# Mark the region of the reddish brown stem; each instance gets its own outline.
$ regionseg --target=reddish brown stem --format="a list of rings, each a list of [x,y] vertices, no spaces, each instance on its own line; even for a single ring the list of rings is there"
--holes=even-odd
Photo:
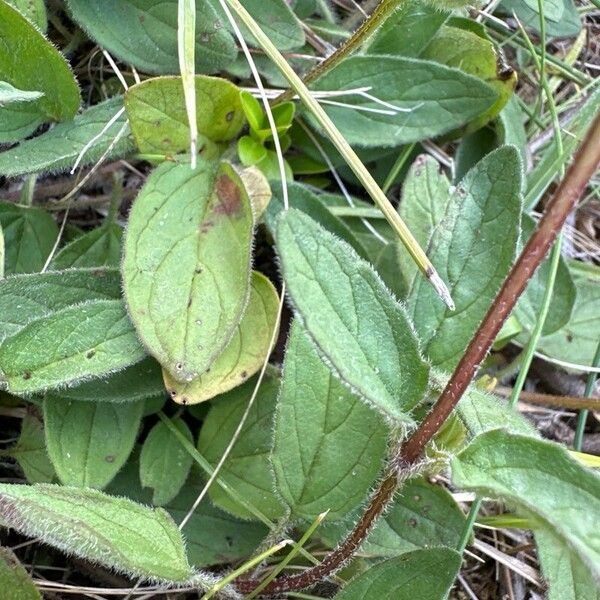
[[[392,464],[408,467],[418,461],[426,445],[439,430],[453,410],[475,375],[479,366],[489,351],[501,327],[510,314],[528,282],[547,254],[564,222],[583,192],[588,182],[600,165],[600,115],[597,115],[562,182],[549,202],[537,228],[514,265],[437,402],[413,434],[399,447]],[[403,469],[392,468],[376,489],[363,515],[345,540],[319,564],[296,575],[279,577],[266,587],[262,594],[276,594],[310,587],[335,571],[350,557],[365,539],[370,529],[392,499],[401,479]],[[243,580],[236,582],[237,589],[244,594],[251,591],[259,584],[258,580]]]

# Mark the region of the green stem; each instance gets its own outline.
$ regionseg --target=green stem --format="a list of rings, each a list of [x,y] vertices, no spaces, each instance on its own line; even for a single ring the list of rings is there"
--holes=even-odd
[[[397,159],[389,173],[382,187],[383,192],[387,194],[396,179],[412,153],[417,143],[413,143],[405,146],[401,150]]]
[[[419,268],[436,290],[438,294],[449,308],[453,309],[454,305],[448,290],[421,247],[373,177],[341,133],[318,102],[313,97],[301,78],[299,77],[249,13],[238,0],[225,0],[252,34],[265,53],[278,69],[294,91],[310,111],[375,203],[385,216],[391,226],[398,235]],[[384,0],[378,9],[379,17],[375,17],[375,23],[380,23],[398,4],[398,0]],[[356,46],[355,41],[350,49]]]
[[[588,409],[584,409],[579,412],[574,441],[574,449],[580,453],[582,449],[583,439],[587,418],[589,413]],[[584,395],[587,398],[591,399],[597,377],[597,373],[592,371],[588,375]],[[600,366],[600,340],[599,342],[591,366],[594,368]]]
[[[19,204],[23,206],[30,207],[33,202],[33,197],[37,178],[37,174],[33,174],[26,177],[22,187],[19,200]]]
[[[461,537],[456,550],[462,555],[464,552],[471,536],[472,530],[479,511],[482,504],[482,499],[478,497],[473,502],[469,511]]]
[[[363,45],[377,30],[389,16],[403,4],[407,1],[405,0],[382,0],[373,12],[349,38],[332,54],[305,74],[302,80],[305,86],[307,86],[329,71]],[[291,99],[293,92],[290,88],[275,99],[276,103]]]

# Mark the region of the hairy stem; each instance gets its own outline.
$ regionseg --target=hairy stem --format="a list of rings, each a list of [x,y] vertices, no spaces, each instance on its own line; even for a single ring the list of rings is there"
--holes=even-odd
[[[339,568],[359,548],[377,519],[389,504],[404,475],[404,471],[419,460],[426,445],[439,430],[453,410],[477,372],[479,366],[489,350],[503,324],[510,314],[522,292],[550,249],[567,217],[584,191],[589,180],[600,165],[600,115],[597,115],[577,153],[571,166],[551,199],[537,228],[514,265],[463,356],[435,405],[411,436],[397,448],[390,469],[372,496],[366,510],[346,539],[319,564],[299,574],[279,578],[272,582],[263,590],[263,594],[276,594],[310,587]],[[236,588],[243,593],[251,592],[261,582],[256,580],[236,581]]]

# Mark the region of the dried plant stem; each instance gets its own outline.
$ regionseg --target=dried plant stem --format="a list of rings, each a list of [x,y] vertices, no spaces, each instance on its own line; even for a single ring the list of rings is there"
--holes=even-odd
[[[362,46],[377,30],[389,16],[403,4],[407,0],[382,0],[377,6],[373,12],[350,37],[341,44],[336,51],[325,60],[318,64],[302,77],[303,83],[307,86],[329,71],[347,57]],[[291,88],[281,94],[274,100],[274,104],[292,99],[295,91]]]
[[[366,510],[346,539],[319,564],[299,574],[280,578],[274,581],[263,590],[263,594],[276,594],[309,587],[335,571],[351,556],[364,540],[373,525],[392,499],[403,476],[403,469],[415,464],[419,460],[426,445],[439,430],[451,413],[471,382],[503,324],[510,314],[528,282],[547,254],[567,217],[583,193],[588,182],[600,165],[600,115],[597,115],[577,153],[570,168],[550,200],[537,228],[514,265],[459,363],[435,405],[412,435],[396,451],[392,466],[372,496]],[[236,582],[237,589],[243,593],[251,592],[260,582],[254,579]]]

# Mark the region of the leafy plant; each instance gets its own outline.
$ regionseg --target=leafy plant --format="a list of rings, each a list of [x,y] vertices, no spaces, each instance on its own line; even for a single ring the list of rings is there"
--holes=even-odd
[[[361,22],[345,3],[271,0],[0,1],[0,401],[4,479],[0,486],[0,580],[12,598],[40,598],[45,591],[98,595],[121,576],[121,591],[191,597],[419,598],[437,600],[477,595],[479,585],[498,598],[506,592],[465,548],[498,562],[523,587],[546,588],[550,600],[597,598],[600,554],[596,525],[600,514],[596,421],[588,418],[600,363],[597,240],[600,93],[583,31],[593,36],[594,5],[504,0],[480,11],[459,0],[440,3],[400,0],[363,3],[371,18]],[[578,409],[580,414],[557,412],[550,421],[519,409],[518,401]],[[567,381],[578,397],[549,394],[547,387]],[[496,547],[480,525],[497,528]]]

